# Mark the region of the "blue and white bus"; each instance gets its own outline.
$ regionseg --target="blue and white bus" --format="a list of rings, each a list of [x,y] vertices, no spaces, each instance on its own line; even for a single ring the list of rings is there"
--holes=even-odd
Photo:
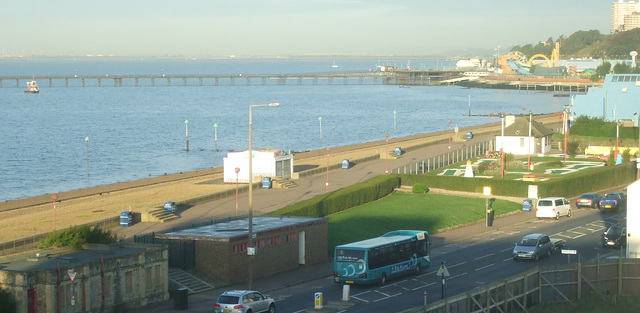
[[[377,283],[384,284],[387,279],[410,273],[419,273],[423,268],[427,268],[430,263],[429,253],[430,249],[430,238],[427,231],[409,230],[399,230],[390,232],[378,237],[342,245],[336,246],[334,256],[334,279],[335,283],[358,284],[370,284]]]

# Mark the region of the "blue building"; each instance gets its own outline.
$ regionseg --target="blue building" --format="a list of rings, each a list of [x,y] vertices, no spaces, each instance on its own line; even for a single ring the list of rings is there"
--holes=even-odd
[[[572,112],[573,118],[583,115],[590,117],[600,117],[607,121],[633,121],[637,122],[640,111],[640,74],[610,74],[605,76],[603,87],[590,88],[586,95],[575,95],[572,104]]]

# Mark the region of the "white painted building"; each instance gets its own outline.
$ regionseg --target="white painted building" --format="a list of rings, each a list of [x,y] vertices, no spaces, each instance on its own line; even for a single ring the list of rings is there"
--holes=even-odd
[[[286,179],[290,179],[293,172],[293,155],[284,153],[280,150],[253,150],[252,170],[255,183],[260,181],[255,178],[270,177],[278,177]],[[249,183],[249,150],[239,152],[228,152],[226,157],[223,159],[224,179],[224,183],[236,183],[236,168],[238,168],[237,179],[239,183]]]
[[[548,153],[551,149],[551,139],[553,131],[545,126],[527,116],[516,120],[514,116],[506,116],[502,126],[501,135],[496,136],[496,150],[503,149],[504,153],[511,153],[515,155],[526,155],[543,154]]]
[[[640,258],[640,210],[638,210],[640,203],[640,181],[636,181],[627,187],[627,214],[626,221],[627,237],[626,258]]]

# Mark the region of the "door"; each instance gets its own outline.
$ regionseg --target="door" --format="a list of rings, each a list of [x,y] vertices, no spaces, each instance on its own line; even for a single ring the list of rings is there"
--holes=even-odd
[[[298,238],[299,252],[299,264],[302,265],[306,264],[305,257],[305,231],[301,231],[299,234]]]
[[[28,299],[27,300],[27,312],[30,313],[37,313],[37,293],[36,289],[28,289],[27,294]]]

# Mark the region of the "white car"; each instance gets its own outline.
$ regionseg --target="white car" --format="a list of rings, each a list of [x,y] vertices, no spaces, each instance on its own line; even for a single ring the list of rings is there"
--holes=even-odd
[[[548,197],[546,198],[542,198],[537,201],[536,212],[536,216],[538,219],[545,218],[553,218],[557,220],[560,216],[564,216],[571,217],[571,209],[570,204],[568,200],[562,197]]]
[[[258,313],[262,312],[275,313],[275,303],[273,299],[257,291],[239,290],[233,290],[229,291],[226,291],[220,296],[215,305],[215,313]]]

